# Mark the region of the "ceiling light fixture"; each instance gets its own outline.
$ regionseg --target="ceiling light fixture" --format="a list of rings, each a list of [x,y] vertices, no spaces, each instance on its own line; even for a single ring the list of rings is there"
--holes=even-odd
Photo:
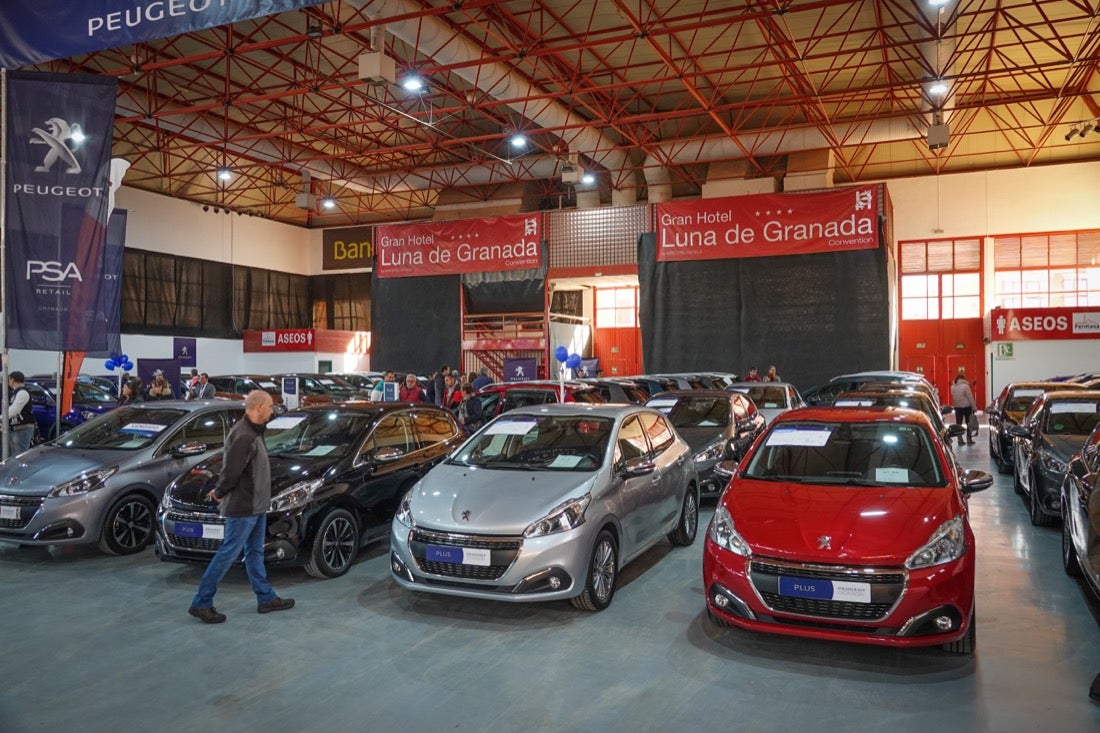
[[[948,86],[946,82],[941,79],[937,79],[931,84],[928,91],[931,95],[939,97],[945,94],[948,90]]]
[[[594,183],[596,179],[594,174],[590,172],[586,172],[582,175],[581,182],[586,185],[590,185]]]
[[[228,182],[234,177],[230,168],[226,166],[222,166],[217,169],[217,179],[223,182]]]
[[[527,144],[527,139],[524,134],[517,132],[512,135],[509,140],[511,147],[517,149],[525,147]]]
[[[336,199],[331,196],[327,196],[322,199],[321,204],[324,209],[329,210],[336,208],[337,204]]]
[[[414,73],[404,78],[401,85],[404,89],[410,92],[418,92],[422,91],[425,85],[421,77],[420,77]]]

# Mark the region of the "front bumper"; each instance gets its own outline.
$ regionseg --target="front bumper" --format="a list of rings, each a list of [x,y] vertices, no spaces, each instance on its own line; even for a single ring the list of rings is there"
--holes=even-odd
[[[214,513],[185,511],[178,509],[158,510],[155,540],[155,551],[161,560],[172,562],[206,564],[221,546],[222,540],[215,528],[224,528],[225,519]],[[303,515],[282,513],[267,515],[267,533],[264,545],[265,565],[275,567],[301,564],[306,559],[300,551],[303,522]],[[244,561],[238,558],[238,565]],[[202,528],[196,533],[196,527]]]
[[[583,590],[593,538],[589,536],[592,524],[586,523],[572,530],[536,538],[478,534],[474,531],[460,534],[434,531],[419,527],[411,529],[394,518],[391,528],[390,558],[391,572],[396,582],[410,590],[466,597],[517,602],[561,600],[579,595]],[[428,545],[489,551],[489,565],[454,563],[429,560],[426,555]]]
[[[708,539],[705,544],[703,576],[707,607],[721,619],[745,629],[799,637],[901,647],[930,646],[958,641],[967,633],[973,610],[974,556],[972,547],[960,560],[937,567],[917,570],[898,568],[860,568],[858,574],[833,573],[836,578],[870,582],[870,602],[827,601],[778,595],[769,585],[769,576],[776,570],[791,573],[793,577],[827,578],[836,567],[797,563],[755,557],[750,560],[719,548]]]
[[[0,491],[0,542],[31,546],[82,544],[98,541],[105,512],[116,495],[113,491],[101,489],[66,497],[35,497],[5,494]]]

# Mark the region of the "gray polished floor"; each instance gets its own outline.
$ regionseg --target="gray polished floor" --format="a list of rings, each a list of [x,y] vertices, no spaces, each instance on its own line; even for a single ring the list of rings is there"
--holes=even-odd
[[[384,548],[367,548],[347,577],[317,582],[300,570],[272,571],[273,585],[299,604],[289,612],[259,616],[242,570],[232,570],[215,601],[229,623],[208,627],[185,614],[202,569],[159,562],[151,550],[130,558],[108,558],[90,550],[60,551],[0,546],[0,732],[51,731],[531,731],[921,731],[1100,731],[1100,706],[1088,702],[1087,687],[1100,668],[1100,609],[1080,584],[1064,575],[1059,561],[1059,530],[1032,528],[1007,476],[998,476],[995,487],[971,499],[978,554],[978,653],[964,659],[933,649],[904,651],[761,635],[712,627],[703,610],[701,571],[702,531],[694,546],[680,550],[663,543],[624,571],[625,581],[608,610],[594,615],[575,611],[566,603],[519,605],[409,595],[390,581]],[[984,433],[977,445],[959,451],[964,466],[990,469]]]

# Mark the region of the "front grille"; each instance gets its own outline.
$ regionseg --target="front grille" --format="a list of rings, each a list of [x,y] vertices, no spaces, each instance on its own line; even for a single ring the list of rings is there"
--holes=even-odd
[[[877,621],[886,617],[904,594],[908,574],[895,568],[883,569],[859,566],[829,566],[764,560],[750,562],[749,579],[767,607],[776,612],[812,618],[860,621]],[[779,594],[779,576],[790,578],[801,578],[864,583],[870,585],[870,602],[864,603],[784,595]]]
[[[492,581],[501,578],[517,557],[522,546],[522,538],[458,534],[431,531],[417,528],[411,533],[409,541],[410,550],[420,570],[430,574],[445,577]],[[426,548],[427,544],[465,548],[490,550],[490,565],[483,566],[433,561],[426,560]]]
[[[193,550],[201,550],[215,552],[220,548],[222,541],[217,539],[185,537],[169,533],[167,536],[169,543],[175,547]]]
[[[166,532],[167,541],[173,546],[184,549],[215,552],[222,546],[222,540],[213,538],[202,538],[178,535],[171,532]],[[225,520],[220,515],[207,513],[170,511],[165,514],[165,519],[172,522],[184,522],[204,524],[225,524]]]
[[[14,506],[18,508],[19,516],[15,518],[8,518],[0,519],[0,529],[22,529],[26,527],[40,507],[43,501],[42,497],[29,497],[6,495],[0,495],[0,506]]]

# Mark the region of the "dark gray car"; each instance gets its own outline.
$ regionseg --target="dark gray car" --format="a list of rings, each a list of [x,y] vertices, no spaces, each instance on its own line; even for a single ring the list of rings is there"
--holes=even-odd
[[[36,447],[0,464],[0,541],[23,545],[52,545],[98,543],[101,549],[112,554],[130,554],[141,550],[152,541],[155,528],[155,508],[168,484],[177,476],[222,448],[229,428],[243,413],[242,401],[206,400],[202,401],[157,401],[118,408],[83,424],[57,439]]]

